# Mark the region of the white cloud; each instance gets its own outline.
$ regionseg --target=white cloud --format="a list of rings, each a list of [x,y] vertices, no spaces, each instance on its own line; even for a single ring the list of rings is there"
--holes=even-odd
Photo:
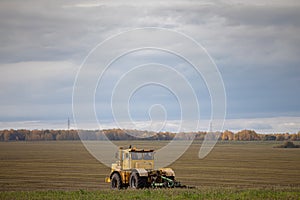
[[[260,118],[238,119],[229,119],[225,120],[225,124],[223,130],[230,130],[236,132],[246,129],[251,130],[255,130],[256,132],[264,134],[269,133],[298,133],[300,130],[300,117],[277,117],[273,118]],[[71,119],[71,128],[90,129],[90,130],[101,129],[123,128],[130,129],[146,130],[163,131],[178,132],[178,130],[187,131],[206,131],[210,130],[210,120],[200,120],[199,129],[195,130],[193,127],[195,122],[189,120],[189,123],[185,122],[185,127],[182,126],[181,121],[177,120],[169,120],[164,122],[160,121],[156,122],[145,121],[125,122],[118,124],[114,122],[103,122],[97,125],[88,121],[81,124],[81,127],[77,127],[75,123]],[[68,116],[63,119],[59,120],[51,120],[29,121],[14,121],[0,122],[0,129],[11,129],[9,128],[20,129],[24,128],[29,129],[66,129]],[[163,129],[160,129],[162,124],[164,124]],[[212,128],[214,131],[214,126],[212,123]],[[153,129],[149,129],[149,125]]]

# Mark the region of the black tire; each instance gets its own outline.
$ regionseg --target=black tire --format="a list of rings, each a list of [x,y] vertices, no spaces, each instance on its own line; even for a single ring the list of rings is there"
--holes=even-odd
[[[145,177],[141,177],[137,174],[139,173],[134,172],[130,175],[129,184],[130,188],[136,189],[140,189],[145,187],[147,183],[147,178]]]
[[[114,173],[111,179],[111,189],[122,189],[122,184],[121,177],[118,175],[120,174]]]

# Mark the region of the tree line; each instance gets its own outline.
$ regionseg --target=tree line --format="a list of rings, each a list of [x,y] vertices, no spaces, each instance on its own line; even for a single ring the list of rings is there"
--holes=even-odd
[[[0,130],[0,141],[39,141],[72,140],[107,140],[105,139],[114,140],[170,140],[174,139],[179,140],[191,139],[193,138],[197,140],[204,140],[205,136],[207,135],[212,138],[216,136],[218,140],[254,141],[289,141],[287,140],[296,141],[300,141],[300,132],[292,134],[287,133],[263,134],[259,134],[252,130],[243,130],[236,133],[227,130],[218,134],[213,134],[206,132],[193,132],[183,133],[161,132],[157,133],[148,131],[134,130],[111,129],[103,130],[79,130],[81,131],[73,130],[35,130],[19,129],[17,130],[13,129],[7,130]]]

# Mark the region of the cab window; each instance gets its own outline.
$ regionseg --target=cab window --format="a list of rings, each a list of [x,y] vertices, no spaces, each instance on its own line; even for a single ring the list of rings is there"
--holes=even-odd
[[[123,153],[123,158],[121,159],[125,160],[129,158],[129,154],[127,153]]]
[[[145,155],[143,156],[145,160],[153,160],[153,152],[148,152],[143,154]]]
[[[143,153],[133,152],[131,154],[131,159],[134,160],[142,160],[143,158]]]

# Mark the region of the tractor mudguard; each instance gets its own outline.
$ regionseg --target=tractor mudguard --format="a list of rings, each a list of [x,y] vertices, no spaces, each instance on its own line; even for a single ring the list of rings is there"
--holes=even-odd
[[[148,177],[148,171],[143,168],[136,168],[132,170],[132,174],[134,172],[139,173],[137,174],[141,177]]]
[[[175,177],[175,173],[172,168],[161,168],[158,170],[161,170],[164,175],[168,177]]]

